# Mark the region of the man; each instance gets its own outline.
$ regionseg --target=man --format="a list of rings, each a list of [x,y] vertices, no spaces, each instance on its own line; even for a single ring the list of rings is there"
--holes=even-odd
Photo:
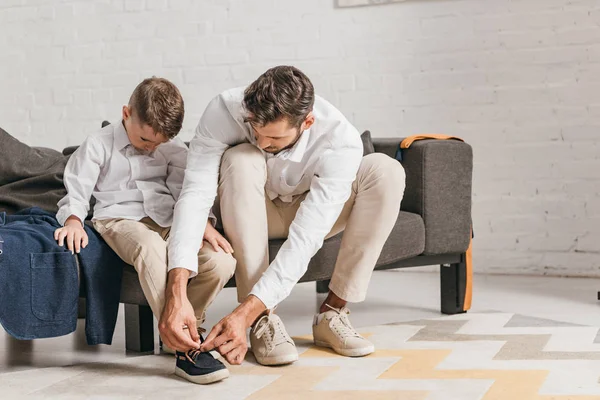
[[[316,345],[328,347],[345,356],[363,356],[374,352],[374,346],[354,330],[348,318],[347,302],[363,302],[374,265],[397,218],[405,184],[404,171],[398,162],[382,154],[372,154],[362,158],[363,148],[359,133],[335,107],[314,93],[313,84],[300,70],[289,66],[280,66],[268,70],[247,88],[229,90],[214,98],[204,112],[191,143],[183,189],[175,211],[174,224],[169,247],[169,284],[166,320],[180,339],[179,345],[184,352],[189,339],[183,328],[191,311],[184,292],[177,289],[198,268],[195,259],[202,241],[202,230],[217,194],[223,228],[232,245],[237,262],[236,277],[240,305],[216,325],[199,348],[204,352],[215,348],[231,364],[241,364],[247,350],[246,329],[251,327],[250,339],[253,353],[261,365],[276,365],[290,363],[298,359],[297,351],[282,322],[272,311],[287,296],[306,270],[308,264],[325,239],[345,230],[327,297],[314,319],[313,334]],[[287,238],[273,262],[269,266],[268,239]]]

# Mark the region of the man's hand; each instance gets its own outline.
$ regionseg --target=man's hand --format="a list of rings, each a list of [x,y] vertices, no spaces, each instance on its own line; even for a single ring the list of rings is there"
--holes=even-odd
[[[182,268],[175,268],[169,272],[166,295],[166,302],[159,323],[159,330],[163,343],[175,350],[185,352],[191,349],[197,349],[200,345],[200,338],[198,333],[195,313],[193,308],[187,297],[187,283],[190,272]]]
[[[88,243],[88,237],[83,226],[81,220],[72,214],[66,221],[64,226],[62,228],[58,228],[54,233],[54,237],[59,246],[64,246],[64,240],[66,239],[68,249],[74,254],[75,252],[79,254],[81,249],[86,247]]]
[[[213,226],[210,220],[207,223],[203,239],[212,245],[213,249],[218,252],[222,250],[229,254],[233,254],[233,249],[231,245]]]
[[[265,305],[256,296],[250,296],[231,313],[215,325],[200,348],[203,351],[217,350],[230,364],[239,365],[244,360],[248,347],[246,336],[246,329],[250,327],[253,323],[266,309]]]

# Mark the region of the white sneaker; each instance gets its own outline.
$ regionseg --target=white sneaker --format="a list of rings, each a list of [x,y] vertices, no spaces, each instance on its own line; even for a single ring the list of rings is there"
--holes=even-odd
[[[257,321],[251,330],[250,337],[251,349],[258,363],[264,365],[280,365],[292,363],[298,360],[298,353],[294,342],[287,333],[281,319],[276,315],[270,312]]]
[[[315,315],[313,326],[313,335],[315,345],[322,347],[331,348],[337,353],[344,356],[353,357],[365,356],[374,352],[374,345],[355,331],[350,322],[348,316],[350,312],[346,307],[340,309],[336,309],[327,305],[331,310]]]

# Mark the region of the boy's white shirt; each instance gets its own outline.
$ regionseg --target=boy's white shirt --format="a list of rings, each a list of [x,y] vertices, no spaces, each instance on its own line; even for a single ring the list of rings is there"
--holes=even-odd
[[[145,217],[149,217],[162,227],[172,226],[174,206],[181,192],[185,172],[188,148],[178,137],[158,146],[152,153],[146,153],[136,150],[131,144],[121,120],[103,128],[98,132],[87,137],[78,149],[71,155],[64,172],[64,183],[68,194],[58,202],[57,220],[63,226],[69,216],[75,215],[83,222],[88,214],[91,195],[96,199],[93,216],[94,220],[121,218],[132,220],[140,220]]]

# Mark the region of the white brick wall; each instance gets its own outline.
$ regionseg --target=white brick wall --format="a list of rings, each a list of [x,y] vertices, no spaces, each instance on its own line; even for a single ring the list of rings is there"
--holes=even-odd
[[[371,129],[376,136],[395,136],[421,132],[441,132],[459,135],[468,140],[475,148],[474,207],[477,271],[600,276],[600,2],[593,0],[490,0],[414,1],[386,6],[345,9],[334,8],[334,0],[61,0],[1,0],[0,9],[0,125],[27,143],[58,148],[78,143],[105,118],[114,119],[138,81],[153,74],[170,78],[182,89],[187,108],[183,137],[188,139],[208,99],[223,89],[248,83],[269,66],[284,63],[296,64],[311,76],[318,91],[339,107],[361,129]]]

